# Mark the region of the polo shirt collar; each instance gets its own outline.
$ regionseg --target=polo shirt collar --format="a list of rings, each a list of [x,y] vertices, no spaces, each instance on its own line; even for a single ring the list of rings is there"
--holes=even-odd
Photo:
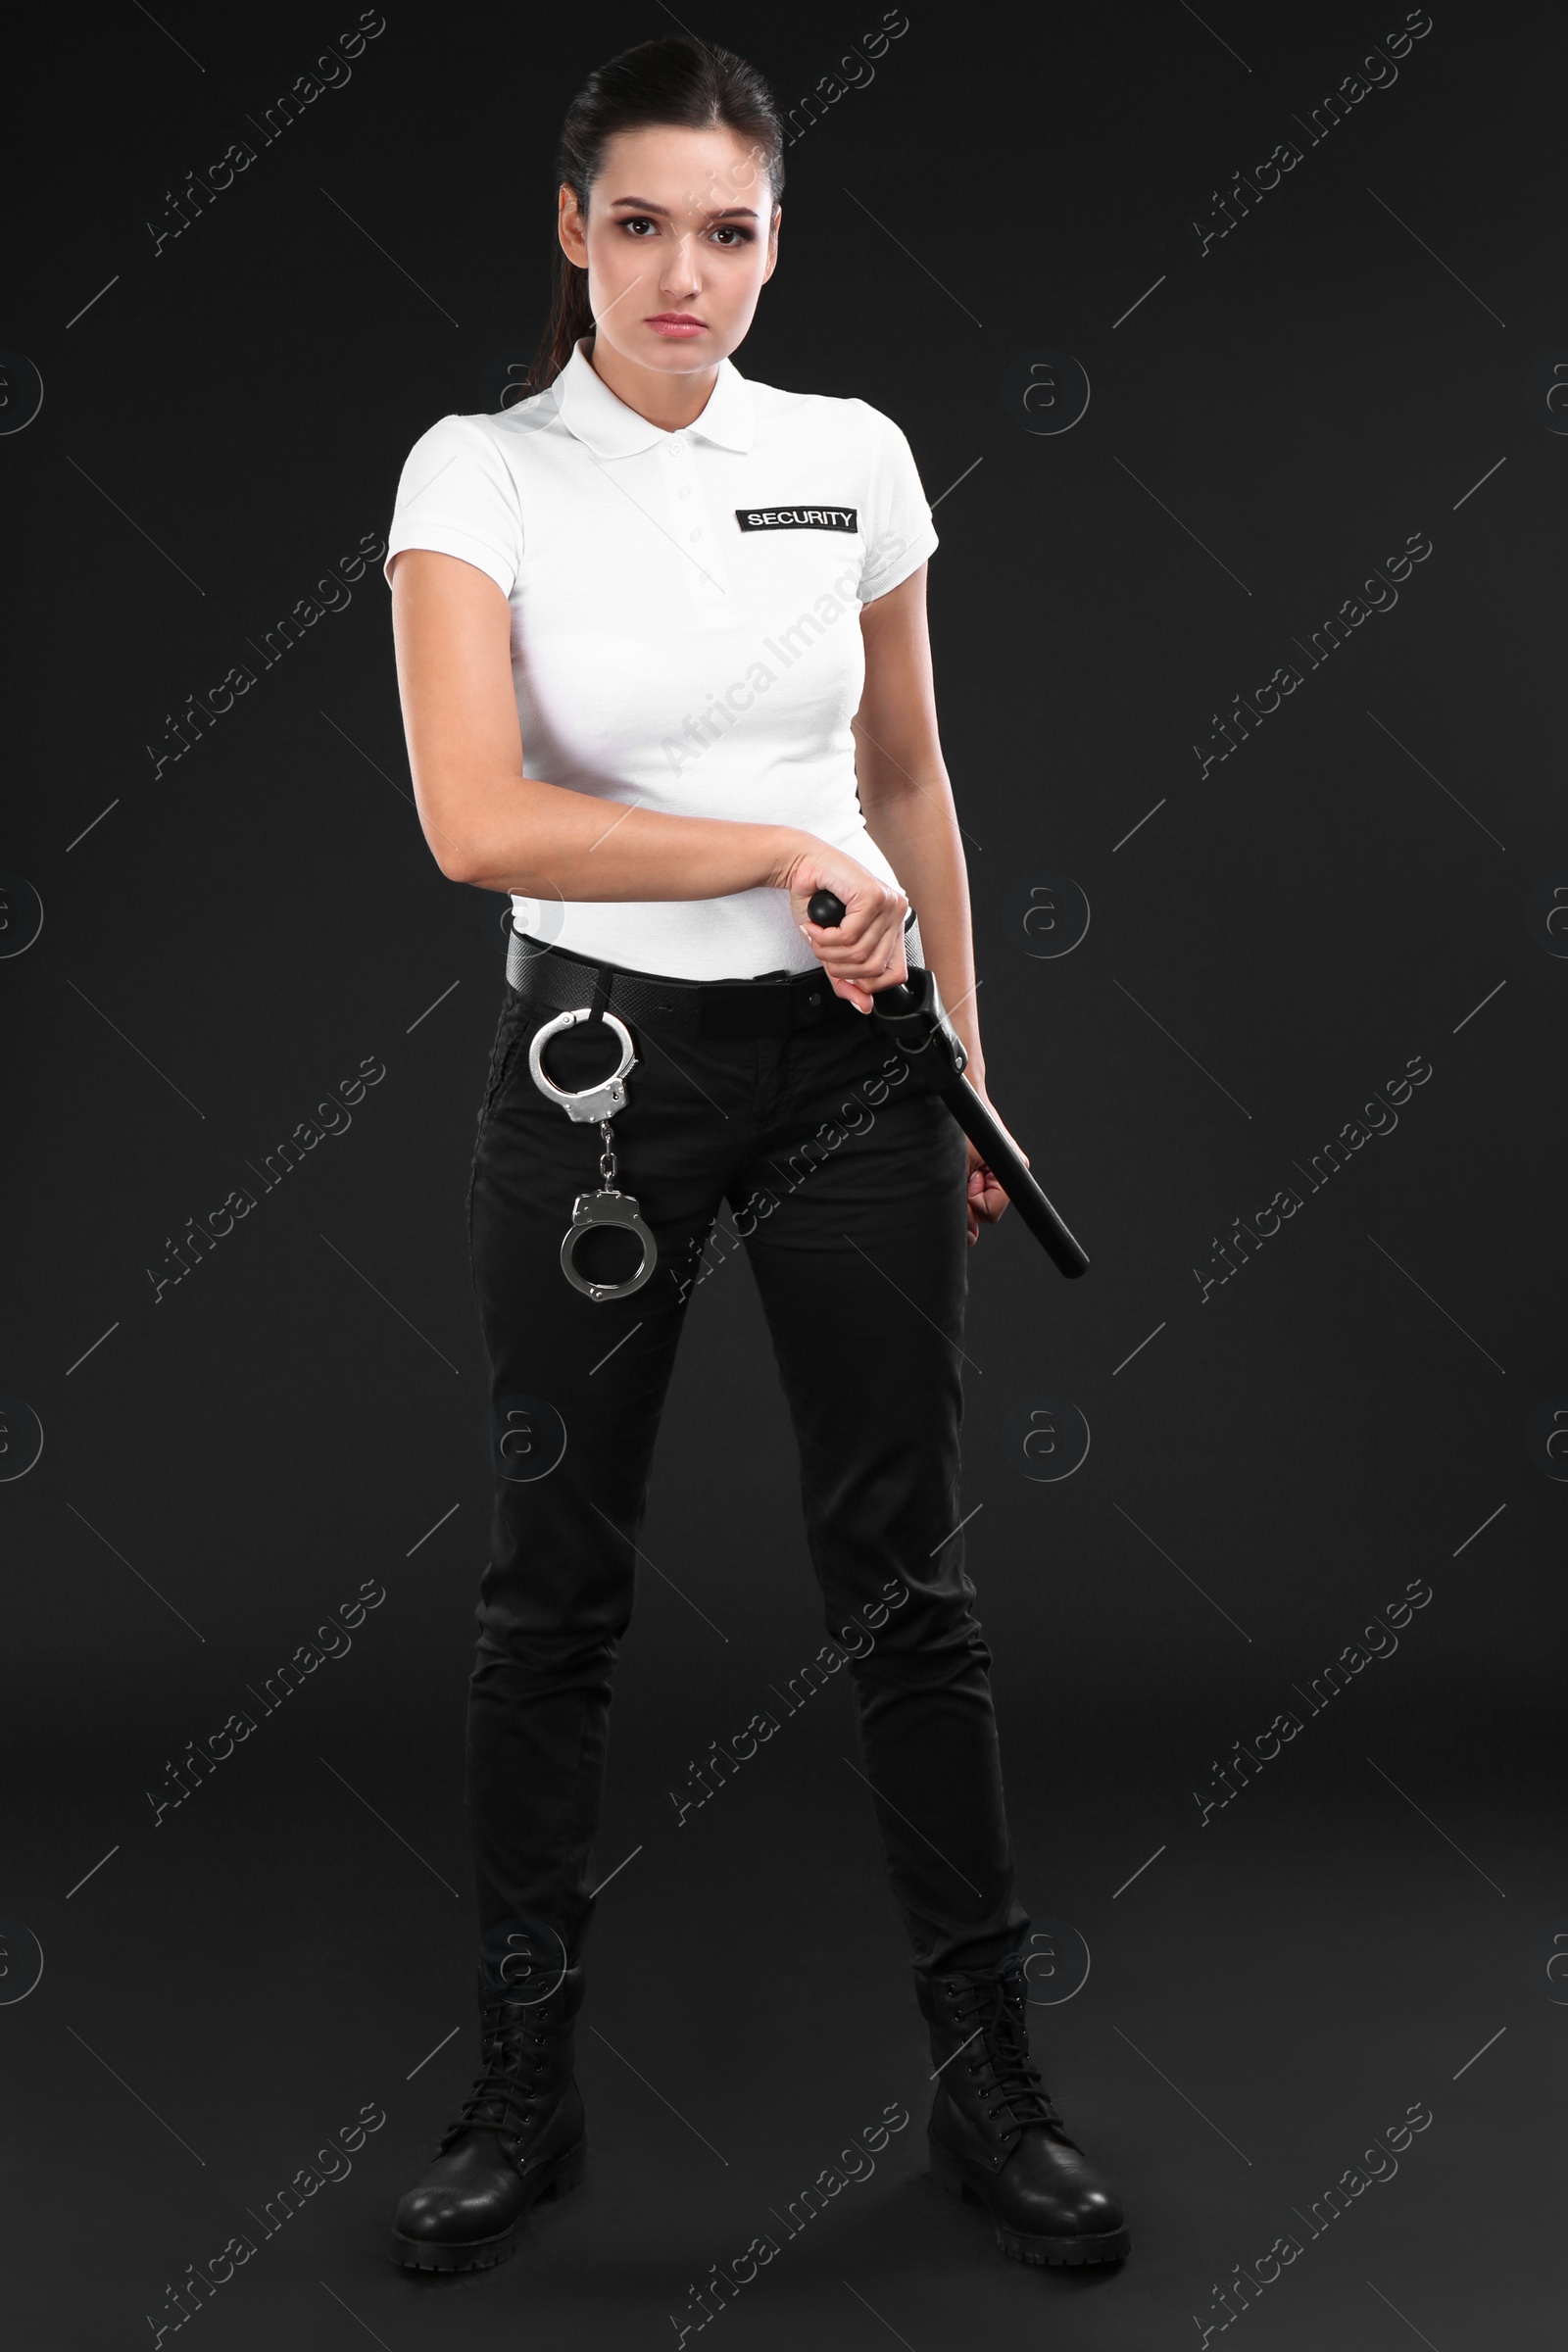
[[[587,356],[590,335],[577,340],[571,358],[557,379],[558,413],[570,432],[599,457],[616,457],[638,453],[672,436],[622,403],[594,370]],[[750,385],[726,357],[719,362],[715,383],[702,414],[684,431],[690,436],[735,452],[749,451],[754,435],[754,404]]]

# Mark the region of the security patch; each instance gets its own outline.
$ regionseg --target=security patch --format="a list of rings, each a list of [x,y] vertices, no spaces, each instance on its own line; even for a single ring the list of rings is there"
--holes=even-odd
[[[792,529],[817,529],[856,533],[858,528],[857,509],[841,507],[795,506],[767,509],[735,510],[736,518],[741,531]]]

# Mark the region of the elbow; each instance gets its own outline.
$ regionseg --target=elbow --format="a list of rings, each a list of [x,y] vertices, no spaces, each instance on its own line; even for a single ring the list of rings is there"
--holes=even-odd
[[[445,838],[430,846],[439,867],[446,880],[479,889],[505,893],[528,891],[527,879],[508,867],[495,845],[461,839]]]
[[[472,845],[439,836],[430,846],[438,865],[445,878],[453,882],[476,886],[482,884],[484,877],[480,869],[481,862]]]
[[[416,807],[426,845],[446,880],[496,891],[510,888],[515,853],[513,841],[517,812],[512,790],[505,794],[443,774],[416,776]]]
[[[443,824],[426,808],[419,811],[426,844],[444,877],[450,881],[474,886],[490,884],[490,870],[493,860],[478,829],[466,822],[455,821]]]

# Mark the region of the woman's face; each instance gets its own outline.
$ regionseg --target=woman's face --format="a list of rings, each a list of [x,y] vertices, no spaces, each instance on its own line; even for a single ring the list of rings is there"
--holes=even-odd
[[[601,172],[591,187],[586,224],[569,187],[560,192],[560,235],[564,250],[589,276],[589,297],[599,338],[638,366],[671,376],[710,368],[739,346],[750,326],[761,286],[775,267],[778,213],[762,159],[737,134],[722,126],[704,130],[654,126],[617,133],[607,144]]]

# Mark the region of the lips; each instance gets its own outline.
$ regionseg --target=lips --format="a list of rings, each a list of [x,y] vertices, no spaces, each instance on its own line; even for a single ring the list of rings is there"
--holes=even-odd
[[[673,313],[654,315],[647,319],[646,324],[690,327],[699,328],[705,323],[689,314]]]

